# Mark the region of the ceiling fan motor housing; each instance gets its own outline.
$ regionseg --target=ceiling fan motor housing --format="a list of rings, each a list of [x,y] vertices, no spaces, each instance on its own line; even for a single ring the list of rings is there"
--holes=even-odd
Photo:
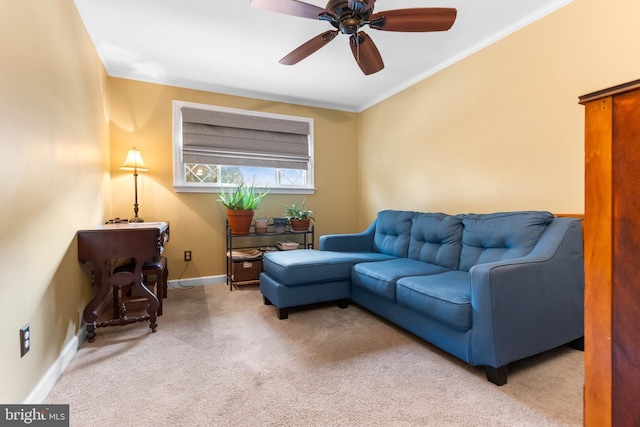
[[[336,19],[330,23],[339,30],[342,34],[355,34],[364,25],[368,22],[372,12],[372,8],[365,11],[354,10],[350,8],[347,1],[343,0],[330,0],[326,6],[326,10],[331,12],[335,15]]]

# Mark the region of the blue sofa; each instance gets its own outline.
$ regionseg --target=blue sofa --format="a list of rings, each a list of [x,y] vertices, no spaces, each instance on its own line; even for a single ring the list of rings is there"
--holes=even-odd
[[[498,385],[507,383],[508,363],[566,344],[583,349],[584,280],[582,226],[580,219],[555,217],[548,212],[533,211],[454,215],[387,210],[379,212],[375,221],[363,233],[321,236],[319,240],[321,250],[301,250],[267,253],[264,257],[264,270],[260,278],[260,288],[266,304],[274,304],[280,319],[288,318],[288,308],[335,300],[344,309],[351,301],[383,317],[473,366],[484,366],[488,380]]]

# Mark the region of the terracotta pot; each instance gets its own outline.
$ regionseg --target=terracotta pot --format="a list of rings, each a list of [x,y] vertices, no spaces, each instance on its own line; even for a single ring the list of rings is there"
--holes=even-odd
[[[227,210],[227,214],[230,228],[231,228],[232,235],[247,235],[249,234],[254,212],[253,210]]]
[[[292,230],[295,231],[307,231],[309,228],[310,224],[310,220],[308,219],[291,219],[290,221]]]

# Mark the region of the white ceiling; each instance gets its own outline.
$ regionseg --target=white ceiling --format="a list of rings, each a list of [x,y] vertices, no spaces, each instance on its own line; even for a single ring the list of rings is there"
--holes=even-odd
[[[292,50],[320,33],[333,28],[329,23],[271,12],[250,7],[249,0],[75,0],[76,5],[109,75],[124,78],[247,97],[358,112],[363,110],[571,2],[566,0],[377,0],[374,12],[413,7],[455,7],[458,12],[456,21],[450,31],[429,33],[403,33],[379,31],[363,27],[378,47],[386,67],[377,73],[365,77],[355,62],[348,44],[348,36],[341,35],[309,57],[293,66],[282,65],[277,62]],[[325,8],[325,0],[309,0],[305,2]]]

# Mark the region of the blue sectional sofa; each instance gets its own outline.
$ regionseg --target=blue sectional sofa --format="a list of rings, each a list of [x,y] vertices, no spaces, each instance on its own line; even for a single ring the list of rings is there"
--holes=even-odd
[[[454,215],[387,210],[379,212],[375,221],[363,233],[321,236],[319,240],[321,249],[266,253],[259,285],[266,304],[274,304],[280,319],[288,318],[288,308],[335,300],[342,309],[351,301],[383,317],[473,366],[484,366],[488,380],[498,385],[507,383],[508,363],[566,344],[583,348],[584,282],[582,226],[580,219],[555,217],[549,212],[533,211]]]

